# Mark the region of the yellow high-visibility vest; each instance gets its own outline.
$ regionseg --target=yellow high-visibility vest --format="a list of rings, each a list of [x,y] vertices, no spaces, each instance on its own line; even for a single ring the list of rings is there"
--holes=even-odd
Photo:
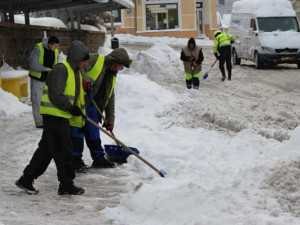
[[[99,54],[98,58],[91,70],[87,71],[86,74],[92,81],[93,82],[97,79],[101,72],[102,71],[105,59],[105,56]]]
[[[44,63],[44,51],[45,53],[44,47],[42,42],[35,45],[38,46],[40,51],[39,60],[38,58],[38,62],[41,66],[45,66],[43,65]],[[37,78],[40,79],[41,77],[42,72],[38,72],[31,70],[29,70],[29,74],[32,76]],[[59,52],[58,49],[55,49],[55,57],[53,65],[53,67],[57,64]]]
[[[50,101],[48,93],[48,86],[46,85],[45,84],[44,88],[41,105],[40,108],[40,113],[43,115],[51,115],[64,118],[69,119],[70,123],[70,127],[71,126],[82,128],[84,126],[85,120],[80,116],[74,116],[70,113],[66,111],[64,111],[58,108]],[[69,100],[72,105],[74,105],[75,94],[76,86],[75,78],[75,74],[69,63],[67,61],[61,62],[66,66],[68,73],[65,90],[64,89],[64,94]],[[84,91],[82,85],[80,85],[80,90],[79,96],[75,106],[78,106],[82,111],[84,115],[85,113],[85,108]],[[80,73],[80,84],[82,83],[82,77]]]

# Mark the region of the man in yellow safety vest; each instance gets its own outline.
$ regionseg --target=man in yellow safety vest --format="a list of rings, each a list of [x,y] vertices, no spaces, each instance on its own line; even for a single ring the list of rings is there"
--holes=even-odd
[[[73,41],[68,51],[67,60],[56,65],[51,71],[45,85],[40,108],[40,112],[43,116],[43,133],[37,149],[34,154],[30,162],[23,171],[23,175],[15,184],[29,194],[36,194],[39,192],[33,186],[33,181],[45,172],[45,171],[53,158],[57,169],[58,179],[60,183],[58,191],[59,196],[67,194],[74,195],[79,195],[84,193],[84,189],[74,186],[73,181],[75,177],[75,173],[72,164],[72,157],[71,153],[72,147],[71,130],[71,126],[82,128],[85,122],[82,116],[85,112],[85,108],[84,91],[82,85],[82,77],[79,70],[88,64],[89,52],[86,46],[81,41]]]
[[[228,73],[228,80],[231,80],[232,71],[231,56],[231,45],[236,39],[236,37],[230,34],[222,33],[222,32],[218,30],[214,32],[215,39],[214,42],[214,54],[217,60],[219,60],[219,70],[220,68],[222,75],[222,79],[220,80],[224,81],[226,79],[226,75],[224,65],[226,61],[226,66]]]
[[[34,121],[37,128],[43,128],[42,117],[39,111],[41,99],[42,99],[43,89],[49,72],[58,62],[58,57],[59,53],[58,49],[59,45],[59,40],[56,36],[52,36],[48,39],[44,37],[43,42],[36,44],[31,54],[29,61],[29,65],[30,69],[29,71],[29,75],[31,79],[30,85],[31,95],[32,109]]]

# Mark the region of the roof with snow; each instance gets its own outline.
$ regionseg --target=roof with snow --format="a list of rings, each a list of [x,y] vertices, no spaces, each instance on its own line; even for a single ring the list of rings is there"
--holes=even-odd
[[[255,14],[259,17],[266,17],[287,16],[296,16],[296,14],[290,1],[286,0],[241,0],[233,3],[233,8],[232,12],[235,13],[246,13]]]
[[[59,9],[64,8],[70,11],[77,12],[95,12],[110,11],[118,9],[130,8],[134,7],[133,3],[129,0],[46,0],[48,1],[42,0],[0,0],[0,11],[5,12],[12,12],[15,14],[19,13],[41,11],[55,9]]]

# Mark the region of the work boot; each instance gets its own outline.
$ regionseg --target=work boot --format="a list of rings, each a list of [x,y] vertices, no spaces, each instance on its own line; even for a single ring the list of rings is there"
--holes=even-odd
[[[23,190],[28,194],[31,195],[35,195],[39,193],[39,190],[35,189],[33,186],[33,180],[31,179],[29,179],[23,176],[18,180],[17,180],[15,184],[16,184],[16,186]]]
[[[225,81],[226,77],[227,76],[222,76],[222,77],[221,81]]]
[[[77,157],[73,158],[72,163],[73,167],[75,172],[81,173],[85,173],[89,168],[89,166],[87,166],[81,158],[75,158]]]
[[[199,86],[193,86],[193,89],[199,90]]]
[[[104,154],[100,155],[98,158],[94,159],[94,160],[92,164],[92,168],[114,168],[116,165],[112,162],[108,160],[104,157]]]
[[[83,188],[77,187],[73,184],[66,185],[60,184],[59,187],[58,191],[58,195],[81,195],[86,191]]]

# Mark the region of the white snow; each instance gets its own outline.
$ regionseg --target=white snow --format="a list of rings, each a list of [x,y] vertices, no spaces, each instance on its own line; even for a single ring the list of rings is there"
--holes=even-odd
[[[1,75],[2,79],[7,79],[18,78],[28,75],[28,71],[26,70],[20,69],[16,70],[8,65],[9,64],[4,63],[2,68],[1,69]]]
[[[115,135],[129,146],[137,147],[143,157],[157,168],[167,172],[166,178],[162,178],[152,169],[133,156],[129,156],[128,163],[111,170],[100,170],[76,176],[75,182],[89,188],[83,196],[61,197],[56,195],[57,184],[56,171],[53,164],[34,185],[40,188],[39,196],[27,196],[12,184],[21,174],[36,148],[42,132],[35,130],[29,106],[19,102],[16,98],[0,89],[0,136],[1,146],[0,169],[1,173],[0,206],[0,224],[74,224],[157,225],[294,225],[300,224],[300,165],[300,129],[299,80],[298,71],[291,67],[257,71],[251,64],[244,64],[233,69],[233,81],[221,83],[218,65],[212,69],[208,79],[200,82],[201,91],[186,89],[182,63],[180,59],[180,48],[187,44],[188,39],[136,37],[131,35],[115,35],[121,43],[140,45],[140,51],[129,50],[130,57],[134,59],[129,69],[125,69],[118,74],[116,88],[116,112]],[[203,63],[202,74],[209,69],[214,60],[212,53],[212,41],[197,40],[197,44],[206,46],[205,59]],[[109,189],[119,188],[124,191],[120,195],[121,201],[112,205],[110,195],[105,186]],[[102,134],[103,144],[112,144],[114,141]],[[87,147],[85,147],[84,158],[87,163],[91,162]],[[110,51],[105,46],[98,51],[107,55]],[[155,43],[151,48],[144,49],[146,43]],[[177,45],[175,50],[165,44]],[[109,47],[109,39],[104,45]],[[117,186],[113,181],[121,182]]]
[[[241,0],[233,3],[233,8],[232,12],[235,13],[248,13],[255,14],[259,17],[267,17],[274,16],[272,17],[281,16],[296,16],[296,14],[290,1],[286,0]]]
[[[30,17],[30,25],[41,26],[45,26],[59,28],[67,28],[65,24],[60,20],[56,18],[51,17],[47,17],[37,18]],[[15,23],[20,24],[25,24],[25,19],[24,15],[14,15],[14,17]]]

